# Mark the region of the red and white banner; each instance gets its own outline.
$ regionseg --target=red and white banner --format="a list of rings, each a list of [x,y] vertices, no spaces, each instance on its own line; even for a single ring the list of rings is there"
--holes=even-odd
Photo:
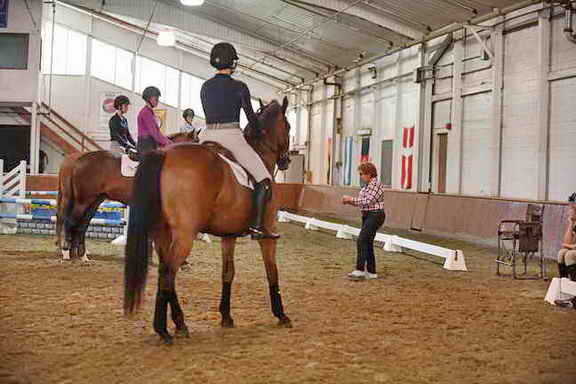
[[[401,151],[402,155],[401,184],[403,189],[410,189],[412,186],[413,157],[413,153],[415,130],[415,126],[411,127],[404,127],[402,135],[402,149]]]

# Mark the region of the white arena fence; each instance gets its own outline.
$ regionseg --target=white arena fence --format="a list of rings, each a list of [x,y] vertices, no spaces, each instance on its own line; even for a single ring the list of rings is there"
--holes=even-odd
[[[384,243],[384,250],[388,252],[402,252],[404,248],[439,257],[445,259],[443,268],[452,271],[467,271],[463,252],[460,250],[454,250],[408,239],[393,235],[378,232],[374,240]],[[306,230],[314,230],[323,229],[336,232],[336,237],[340,239],[352,239],[360,234],[360,229],[348,225],[333,223],[316,219],[312,217],[302,216],[283,211],[278,211],[278,221],[283,223],[294,222],[298,222],[304,224]]]

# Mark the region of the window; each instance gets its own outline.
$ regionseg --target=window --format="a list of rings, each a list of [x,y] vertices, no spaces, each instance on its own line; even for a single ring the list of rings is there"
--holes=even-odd
[[[240,124],[241,128],[244,128],[248,123],[248,121],[245,114],[243,108],[240,113]],[[254,112],[256,112],[259,110],[260,106],[260,104],[259,100],[251,98],[251,102]]]
[[[0,52],[3,52],[0,56],[0,69],[18,69],[25,70],[28,66],[28,48],[29,34],[0,33]]]
[[[45,34],[43,42],[43,62],[42,69],[44,73],[50,73],[51,69],[54,74],[71,75],[84,75],[86,67],[87,43],[87,36],[65,28],[57,24],[54,27],[54,47],[52,47],[52,23],[46,23]],[[50,61],[53,54],[53,62]]]
[[[293,148],[296,143],[296,124],[297,112],[295,108],[291,108],[293,109],[288,110],[286,114],[286,116],[287,120],[290,125],[290,148]]]
[[[147,86],[155,86],[159,88],[162,94],[161,101],[166,104],[176,107],[178,106],[179,75],[179,71],[173,68],[164,65],[155,61],[138,56],[136,60],[136,92],[141,93]]]
[[[92,49],[91,75],[102,80],[106,81],[127,89],[132,90],[132,62],[133,54],[129,52],[97,40],[93,40]]]
[[[201,88],[204,80],[194,76],[187,73],[182,73],[182,81],[180,109],[192,108],[194,111],[196,116],[205,117],[204,112],[201,101],[200,94]]]

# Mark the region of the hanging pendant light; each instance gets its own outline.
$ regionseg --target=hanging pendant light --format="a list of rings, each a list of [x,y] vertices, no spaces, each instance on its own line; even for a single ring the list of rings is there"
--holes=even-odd
[[[160,31],[157,37],[157,44],[161,46],[174,46],[176,42],[176,38],[174,32],[172,31]]]
[[[180,0],[183,5],[188,6],[199,6],[203,4],[204,2],[204,0]]]

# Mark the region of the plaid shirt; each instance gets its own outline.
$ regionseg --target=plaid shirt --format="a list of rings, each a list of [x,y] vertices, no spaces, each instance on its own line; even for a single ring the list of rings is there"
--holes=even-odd
[[[376,179],[378,178],[373,178],[370,182],[361,189],[358,197],[352,199],[352,205],[359,207],[363,211],[367,211],[384,210],[384,186]]]

